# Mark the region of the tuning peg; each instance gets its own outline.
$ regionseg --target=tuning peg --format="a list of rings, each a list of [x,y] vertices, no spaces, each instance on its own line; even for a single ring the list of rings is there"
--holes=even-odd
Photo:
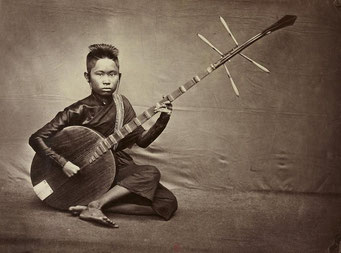
[[[211,42],[202,35],[200,34],[198,34],[199,38],[205,42],[207,44],[214,50],[219,54],[222,56],[224,55],[221,51],[214,46]],[[239,97],[239,92],[237,87],[234,82],[230,73],[225,63],[224,65],[225,69],[229,79],[230,79],[231,83],[231,84],[236,95],[237,96]]]
[[[238,54],[247,60],[252,63],[263,71],[267,73],[270,73],[270,71],[265,67],[253,60],[244,54],[242,53]],[[221,16],[220,19],[220,20],[223,25],[237,46],[239,45],[237,41],[233,35],[226,22]]]

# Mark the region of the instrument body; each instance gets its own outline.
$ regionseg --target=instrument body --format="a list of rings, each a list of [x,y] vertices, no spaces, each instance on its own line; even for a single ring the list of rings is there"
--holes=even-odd
[[[34,190],[40,199],[48,205],[60,210],[67,210],[70,206],[77,205],[85,205],[99,197],[110,189],[115,177],[115,159],[113,154],[110,150],[104,154],[94,162],[90,164],[89,160],[95,148],[104,138],[102,135],[91,129],[81,126],[68,126],[46,141],[47,145],[71,162],[80,167],[80,171],[75,175],[69,178],[56,163],[47,157],[42,157],[36,154],[31,165],[31,179]]]

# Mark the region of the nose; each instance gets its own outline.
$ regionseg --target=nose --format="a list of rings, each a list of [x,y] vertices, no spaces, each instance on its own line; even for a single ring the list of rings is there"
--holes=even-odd
[[[104,75],[103,78],[102,83],[108,85],[110,84],[110,79],[108,75]]]

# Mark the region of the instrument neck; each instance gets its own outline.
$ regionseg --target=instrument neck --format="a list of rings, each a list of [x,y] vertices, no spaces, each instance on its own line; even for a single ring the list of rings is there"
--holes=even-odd
[[[114,133],[110,135],[99,144],[96,150],[92,159],[90,159],[90,163],[97,159],[97,158],[110,149],[126,136],[147,121],[156,114],[155,109],[159,104],[168,100],[168,101],[172,102],[178,98],[185,93],[203,79],[225,63],[233,57],[238,54],[242,51],[261,38],[269,34],[274,31],[293,24],[297,17],[292,15],[287,15],[269,27],[242,44],[234,48],[225,54],[215,63],[206,68],[206,70],[200,73],[184,84],[179,87],[171,93],[166,96],[155,105],[149,108],[141,114],[125,125]]]

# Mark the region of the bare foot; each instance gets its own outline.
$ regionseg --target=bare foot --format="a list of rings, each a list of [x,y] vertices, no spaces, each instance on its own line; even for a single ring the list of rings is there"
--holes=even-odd
[[[101,224],[109,226],[114,228],[118,228],[119,226],[106,216],[104,214],[100,209],[92,207],[88,207],[80,213],[79,217],[84,220],[96,222]]]
[[[71,208],[68,209],[75,215],[79,215],[79,218],[85,220],[99,223],[105,225],[115,228],[118,228],[119,226],[106,216],[105,217],[104,213],[101,211],[102,210],[92,203],[91,203],[87,206],[79,206],[81,205],[69,207]]]

